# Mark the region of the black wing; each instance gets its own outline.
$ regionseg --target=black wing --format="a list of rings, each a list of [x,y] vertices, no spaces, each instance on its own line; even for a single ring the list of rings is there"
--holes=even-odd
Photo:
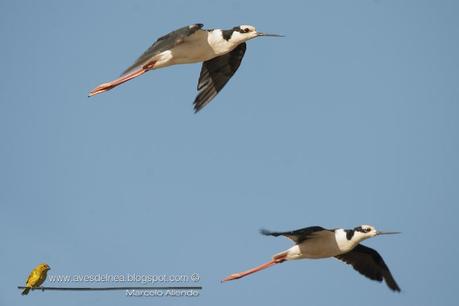
[[[192,24],[192,25],[180,28],[161,37],[149,48],[129,67],[124,71],[122,75],[126,74],[139,66],[146,63],[149,59],[158,54],[165,51],[170,49],[178,45],[183,42],[185,38],[191,35],[203,27],[203,24]]]
[[[214,58],[203,63],[197,88],[199,92],[193,104],[196,113],[200,110],[212,100],[225,85],[237,70],[240,65],[246,49],[246,43],[242,43],[227,54]]]
[[[280,232],[274,232],[264,229],[260,230],[261,234],[266,235],[277,237],[278,236],[284,236],[290,239],[296,243],[297,244],[298,244],[308,239],[312,238],[315,234],[319,234],[321,232],[334,232],[331,230],[329,230],[319,226],[310,226],[312,227],[308,227],[301,229],[292,231]]]
[[[343,261],[348,264],[352,265],[355,270],[359,272],[363,275],[370,279],[375,280],[380,282],[384,279],[387,284],[389,288],[395,291],[400,291],[400,289],[393,277],[389,269],[380,255],[376,250],[370,248],[363,245],[359,244],[351,251],[347,253],[340,255],[336,256],[336,258]]]

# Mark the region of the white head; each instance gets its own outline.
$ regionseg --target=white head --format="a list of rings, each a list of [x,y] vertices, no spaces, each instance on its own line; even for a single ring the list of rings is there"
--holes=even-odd
[[[241,25],[233,28],[231,31],[233,31],[231,36],[231,40],[237,42],[241,43],[247,41],[256,37],[263,36],[279,37],[283,37],[282,35],[257,32],[255,27],[250,25]]]
[[[378,235],[393,234],[399,234],[399,232],[385,232],[376,230],[374,226],[368,225],[360,225],[362,226],[355,227],[354,230],[354,235],[353,239],[359,241],[359,242],[364,240],[370,238],[374,237]]]

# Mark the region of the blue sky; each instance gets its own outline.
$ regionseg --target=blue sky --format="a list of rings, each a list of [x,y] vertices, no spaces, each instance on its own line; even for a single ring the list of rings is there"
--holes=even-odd
[[[2,247],[0,254],[4,266],[0,280],[0,305],[48,305],[52,304],[169,305],[305,305],[367,304],[376,305],[455,305],[459,249],[456,245],[459,187],[459,59],[459,5],[457,1],[366,1],[280,1],[272,2],[224,1],[4,1],[0,2],[1,65],[0,116],[0,191]],[[185,65],[154,71],[102,95],[87,99],[88,90],[119,75],[158,37],[181,26],[201,22],[209,28],[229,28],[241,24],[252,24],[262,31],[285,34],[285,38],[260,38],[250,42],[240,69],[214,101],[196,116],[192,111],[200,65]],[[260,236],[258,229],[289,230],[312,225],[349,228],[368,223],[381,229],[403,231],[402,235],[376,238],[363,243],[380,251],[402,289],[400,294],[392,293],[385,285],[370,281],[336,260],[290,262],[224,285],[219,282],[224,276],[260,264],[291,245],[287,239]],[[43,260],[53,267],[49,274],[177,274],[200,273],[203,290],[198,298],[128,298],[121,292],[33,292],[24,298],[15,287],[23,284],[30,270]]]

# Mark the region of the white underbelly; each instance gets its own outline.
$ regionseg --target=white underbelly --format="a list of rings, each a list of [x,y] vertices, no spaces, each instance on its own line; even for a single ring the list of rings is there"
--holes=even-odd
[[[329,241],[324,243],[323,241],[313,239],[313,240],[303,242],[299,245],[296,245],[290,248],[288,251],[287,259],[291,260],[307,258],[311,259],[315,259],[333,257],[342,253],[335,241]]]
[[[193,44],[182,44],[172,49],[172,60],[173,64],[185,64],[190,63],[203,62],[211,59],[217,56],[217,55],[214,51],[209,45],[205,44],[201,44],[198,46],[194,47]]]
[[[155,56],[153,60],[156,62],[154,67],[157,69],[173,65],[180,64],[188,64],[202,62],[209,60],[217,56],[211,47],[205,46],[202,48],[190,48],[190,46],[185,46],[183,44],[176,47],[171,50],[165,51]]]
[[[206,31],[198,31],[190,37],[186,38],[184,42],[177,45],[171,49],[155,56],[156,63],[155,67],[159,68],[177,64],[187,64],[207,61],[216,57],[227,53],[234,49],[236,46],[224,40],[219,39],[217,33],[210,37]]]

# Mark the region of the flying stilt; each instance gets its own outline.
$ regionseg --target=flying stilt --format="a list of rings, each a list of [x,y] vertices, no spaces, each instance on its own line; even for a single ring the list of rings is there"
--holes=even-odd
[[[120,77],[110,82],[99,85],[88,94],[92,96],[109,90],[149,71],[173,65],[201,62],[203,63],[197,87],[198,94],[194,102],[194,111],[198,112],[213,99],[235,73],[239,66],[246,50],[246,41],[261,36],[268,36],[281,37],[282,35],[262,33],[256,31],[255,27],[248,25],[236,26],[229,30],[213,29],[202,29],[203,24],[193,24],[172,32],[160,38],[148,49],[129,67],[123,73]]]
[[[316,259],[334,257],[344,262],[353,266],[353,268],[368,278],[380,282],[384,279],[389,288],[395,291],[401,291],[380,254],[375,250],[360,244],[360,242],[366,239],[385,234],[397,234],[400,232],[387,232],[377,231],[373,226],[367,225],[362,225],[351,229],[328,229],[318,226],[314,226],[292,231],[284,232],[273,232],[266,230],[261,230],[262,235],[276,236],[285,236],[293,241],[295,245],[288,249],[273,256],[272,260],[259,266],[243,272],[233,274],[225,278],[223,282],[240,278],[288,260],[305,259]]]

